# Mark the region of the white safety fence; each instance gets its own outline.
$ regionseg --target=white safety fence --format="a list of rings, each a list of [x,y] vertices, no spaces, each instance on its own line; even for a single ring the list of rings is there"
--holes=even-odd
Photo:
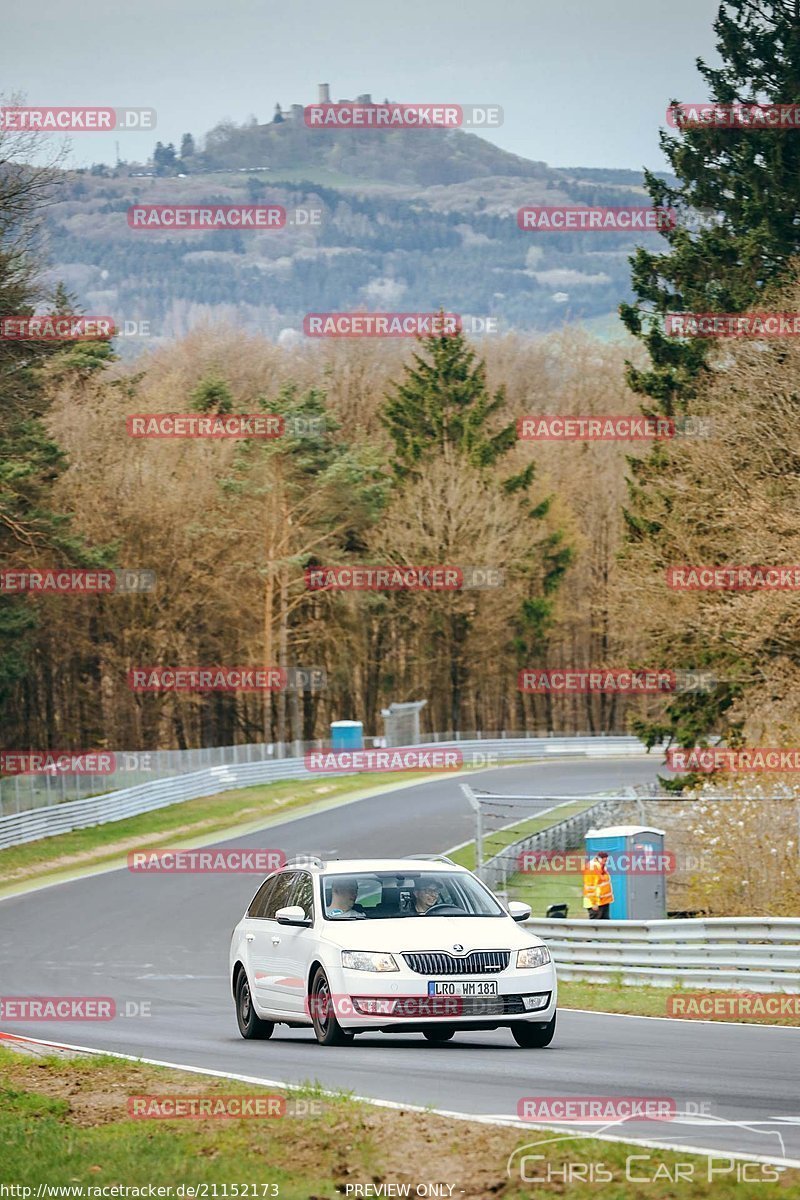
[[[531,918],[525,927],[547,943],[561,979],[657,986],[727,989],[742,991],[800,993],[800,918],[719,917],[681,919],[602,921]]]
[[[296,778],[318,778],[322,776],[306,769],[303,758],[282,758],[257,762],[221,765],[188,774],[182,774],[87,798],[13,813],[0,817],[0,849],[78,829],[115,821],[199,797],[209,796],[228,790]],[[506,761],[546,760],[553,757],[612,757],[641,755],[646,753],[642,743],[634,737],[482,739],[439,741],[434,734],[431,741],[413,748],[418,751],[455,746],[462,751],[465,765],[478,767]],[[366,771],[363,775],[366,786],[370,775]]]
[[[193,774],[213,767],[246,765],[302,757],[305,752],[325,749],[322,738],[311,741],[254,743],[173,750],[141,751],[99,751],[95,757],[103,757],[102,773],[59,773],[56,768],[35,773],[17,773],[0,776],[0,816],[40,807],[49,807],[182,774]],[[508,731],[447,731],[426,735],[429,742],[438,744],[492,741],[529,744],[534,741],[552,746],[565,740],[600,741],[610,738],[627,741],[617,735],[576,733],[567,736],[546,731],[531,730],[526,732]],[[364,736],[364,748],[382,748],[386,738]]]

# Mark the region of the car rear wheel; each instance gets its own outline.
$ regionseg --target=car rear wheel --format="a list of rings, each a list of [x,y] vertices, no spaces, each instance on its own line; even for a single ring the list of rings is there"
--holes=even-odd
[[[455,1028],[446,1026],[435,1026],[423,1030],[423,1034],[427,1041],[434,1043],[444,1043],[451,1040],[454,1036],[455,1032]]]
[[[320,967],[315,974],[312,982],[310,999],[312,1022],[318,1043],[325,1046],[347,1044],[353,1040],[354,1034],[344,1030],[337,1021],[334,1009],[335,1008],[326,974]]]
[[[274,1030],[274,1023],[259,1018],[254,1008],[248,979],[243,969],[239,975],[236,986],[236,1012],[239,1029],[242,1037],[246,1039],[267,1039],[271,1037]]]
[[[556,1025],[556,1015],[554,1014],[550,1021],[545,1024],[538,1024],[530,1022],[515,1022],[511,1027],[512,1034],[518,1045],[525,1048],[542,1048],[548,1046],[551,1042],[555,1033]]]

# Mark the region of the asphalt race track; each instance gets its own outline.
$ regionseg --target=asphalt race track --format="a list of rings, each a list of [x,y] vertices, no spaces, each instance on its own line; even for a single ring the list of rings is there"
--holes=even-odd
[[[279,1025],[269,1042],[245,1042],[239,1037],[227,977],[229,934],[257,887],[256,875],[146,875],[117,870],[7,898],[0,903],[0,956],[3,996],[112,996],[119,1012],[149,1002],[150,1016],[121,1016],[110,1022],[4,1022],[3,1031],[276,1081],[311,1081],[367,1097],[461,1113],[516,1119],[518,1099],[527,1096],[644,1096],[673,1098],[686,1116],[674,1121],[628,1123],[603,1130],[617,1137],[800,1161],[800,1031],[795,1029],[618,1016],[561,1010],[555,1042],[546,1050],[519,1050],[508,1031],[463,1034],[439,1048],[416,1035],[360,1036],[347,1048],[319,1048],[311,1031],[291,1031]],[[470,808],[452,776],[286,822],[221,845],[281,848],[289,854],[320,851],[341,856],[437,852],[469,839],[473,834]],[[580,794],[654,780],[658,762],[646,759],[565,760],[483,771],[471,778],[485,789],[544,796]],[[560,1126],[561,1133],[604,1128]],[[550,1136],[531,1129],[531,1142]]]

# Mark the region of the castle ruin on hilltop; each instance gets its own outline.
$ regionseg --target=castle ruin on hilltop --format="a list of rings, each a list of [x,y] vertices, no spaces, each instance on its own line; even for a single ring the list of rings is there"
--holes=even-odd
[[[272,123],[294,122],[303,123],[305,105],[301,104],[293,104],[287,109],[282,109],[279,101],[275,107]],[[330,87],[328,83],[320,83],[318,87],[317,104],[331,104]],[[354,101],[347,98],[340,98],[336,103],[342,104],[353,103],[368,105],[375,103],[369,93],[357,95]],[[389,104],[388,98],[382,103]]]

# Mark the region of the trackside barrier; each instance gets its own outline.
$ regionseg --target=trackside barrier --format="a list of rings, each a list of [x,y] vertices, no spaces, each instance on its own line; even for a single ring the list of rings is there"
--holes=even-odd
[[[284,758],[248,763],[226,764],[195,772],[152,781],[101,795],[0,816],[0,849],[78,829],[115,821],[185,801],[229,790],[295,778],[309,779],[318,777],[305,769],[303,758]],[[613,757],[645,754],[644,745],[634,737],[475,739],[438,740],[434,734],[430,741],[421,744],[415,749],[456,747],[471,753],[478,765],[488,766],[505,761],[547,760],[552,757]],[[366,784],[369,773],[362,773]]]
[[[117,751],[114,755],[116,769],[108,774],[59,774],[55,771],[38,774],[11,774],[0,777],[0,816],[40,807],[47,807],[122,789],[181,774],[193,774],[213,767],[246,765],[302,757],[305,752],[325,749],[322,739],[308,741],[255,743],[173,750],[141,751]],[[474,741],[503,742],[503,747],[497,752],[502,759],[508,755],[507,744],[529,746],[533,743],[552,748],[566,741],[598,742],[613,737],[619,742],[630,740],[615,734],[593,734],[578,732],[568,735],[531,730],[527,732],[495,731],[441,732],[428,735],[425,744],[469,744]],[[380,737],[365,737],[365,748],[381,748],[386,740]]]
[[[531,918],[524,926],[547,943],[561,979],[672,987],[676,986],[800,994],[800,918],[718,917],[663,920],[596,921]]]

